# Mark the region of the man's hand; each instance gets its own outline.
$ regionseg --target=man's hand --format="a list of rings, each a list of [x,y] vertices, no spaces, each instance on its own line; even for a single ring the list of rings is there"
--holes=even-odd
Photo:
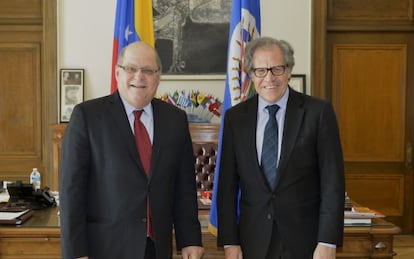
[[[225,259],[241,259],[243,258],[242,253],[241,247],[239,246],[232,245],[224,248],[225,254]]]
[[[204,253],[204,248],[199,246],[190,246],[182,248],[181,253],[182,251],[182,258],[185,259],[201,259]]]
[[[319,244],[318,244],[315,250],[313,255],[313,259],[335,259],[336,257],[336,248],[326,246]]]

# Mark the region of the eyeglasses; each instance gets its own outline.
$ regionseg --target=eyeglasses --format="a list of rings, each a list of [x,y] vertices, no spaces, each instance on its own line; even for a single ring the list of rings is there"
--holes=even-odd
[[[263,78],[267,76],[269,70],[270,72],[271,70],[272,75],[277,76],[283,75],[285,72],[286,68],[288,68],[288,66],[286,65],[278,65],[280,66],[276,66],[268,68],[263,67],[259,68],[253,68],[252,70],[255,76],[259,78]]]
[[[130,74],[134,74],[138,72],[139,71],[141,71],[141,73],[147,76],[152,76],[159,71],[159,69],[141,68],[136,67],[132,66],[123,66],[118,64],[118,67],[122,68],[126,73]]]

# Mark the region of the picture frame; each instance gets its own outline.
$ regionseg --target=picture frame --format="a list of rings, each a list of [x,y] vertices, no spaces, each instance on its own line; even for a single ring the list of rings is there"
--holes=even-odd
[[[164,0],[154,1],[153,7],[155,16],[153,16],[154,26],[154,34],[155,46],[163,65],[162,74],[179,75],[192,75],[225,74],[226,70],[229,29],[231,8],[231,1],[214,1],[202,1],[198,0],[184,1],[177,1],[171,4],[171,1]]]
[[[289,82],[289,86],[293,89],[304,94],[308,93],[307,92],[306,85],[306,75],[304,74],[292,74]]]
[[[60,72],[60,118],[60,122],[69,122],[70,117],[74,107],[78,104],[84,101],[84,69],[61,69]]]

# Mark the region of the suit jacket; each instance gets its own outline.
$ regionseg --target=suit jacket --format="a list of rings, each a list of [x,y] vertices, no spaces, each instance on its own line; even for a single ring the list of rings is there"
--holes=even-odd
[[[325,242],[341,246],[343,237],[344,179],[343,160],[338,127],[332,105],[327,102],[304,95],[290,89],[285,119],[280,158],[275,189],[271,191],[265,176],[261,170],[256,148],[256,131],[258,99],[257,95],[227,110],[224,121],[217,200],[218,220],[218,243],[222,245],[241,244],[244,259],[265,258],[271,237],[273,224],[276,224],[282,242],[294,257],[299,259],[310,258],[318,242]],[[237,212],[237,199],[239,185],[241,190],[239,224]]]
[[[157,258],[171,258],[172,250],[172,229],[174,224],[177,245],[177,249],[190,245],[201,245],[201,233],[198,216],[192,144],[185,112],[171,105],[156,99],[152,101],[154,124],[153,148],[150,175],[147,177],[139,158],[133,134],[123,105],[118,92],[112,95],[84,102],[75,107],[63,139],[60,175],[60,193],[62,244],[62,257],[69,259],[87,255],[94,259],[118,258],[122,259],[143,258],[147,236],[146,232],[147,198],[149,196]]]

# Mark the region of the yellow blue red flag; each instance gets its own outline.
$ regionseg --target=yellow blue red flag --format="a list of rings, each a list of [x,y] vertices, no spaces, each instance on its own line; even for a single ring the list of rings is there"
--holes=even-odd
[[[120,51],[127,45],[136,41],[144,41],[154,47],[154,36],[153,21],[152,0],[117,0],[114,33],[112,61],[112,70],[111,93],[117,89],[117,84],[115,78],[115,68]]]
[[[255,38],[260,37],[261,20],[260,19],[260,0],[233,0],[231,13],[228,43],[227,66],[227,70],[225,90],[223,101],[219,139],[218,153],[216,158],[216,162],[212,200],[210,215],[209,230],[212,234],[217,235],[217,230],[218,224],[217,219],[216,196],[218,183],[222,140],[224,114],[226,110],[240,102],[245,100],[254,94],[254,89],[253,85],[244,69],[243,63],[245,44]]]

